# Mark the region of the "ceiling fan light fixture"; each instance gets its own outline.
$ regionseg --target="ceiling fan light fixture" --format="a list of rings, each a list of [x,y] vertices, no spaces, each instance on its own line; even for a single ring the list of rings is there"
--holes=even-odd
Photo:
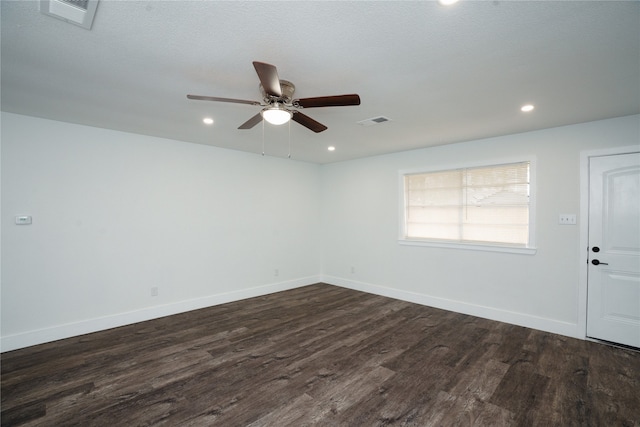
[[[281,125],[287,123],[291,119],[292,115],[291,111],[286,110],[275,104],[275,105],[266,109],[262,110],[261,114],[264,119],[271,124],[276,125]]]

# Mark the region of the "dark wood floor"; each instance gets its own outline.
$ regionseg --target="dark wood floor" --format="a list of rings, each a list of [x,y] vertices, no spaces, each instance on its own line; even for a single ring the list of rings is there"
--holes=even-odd
[[[413,304],[323,284],[310,286],[5,353],[1,357],[2,426],[158,426],[371,426],[390,425],[425,426],[640,426],[640,353]]]

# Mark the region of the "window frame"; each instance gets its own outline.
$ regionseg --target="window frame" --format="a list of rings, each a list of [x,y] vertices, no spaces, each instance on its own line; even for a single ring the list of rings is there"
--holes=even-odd
[[[535,238],[536,220],[536,160],[535,156],[524,156],[516,158],[504,158],[491,161],[461,163],[400,170],[398,171],[399,205],[399,230],[398,243],[402,245],[454,249],[458,249],[525,254],[534,255],[537,250]],[[442,172],[464,169],[491,167],[525,162],[529,162],[529,233],[527,246],[511,245],[507,243],[491,243],[452,241],[424,238],[411,238],[406,236],[406,222],[407,218],[406,203],[405,176],[409,175]]]

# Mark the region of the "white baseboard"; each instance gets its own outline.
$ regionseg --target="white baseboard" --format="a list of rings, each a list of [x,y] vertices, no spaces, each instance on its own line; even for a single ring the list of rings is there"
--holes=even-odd
[[[67,338],[104,330],[194,310],[236,301],[292,289],[320,282],[320,276],[312,276],[303,278],[224,293],[163,305],[150,307],[130,312],[116,314],[98,318],[89,319],[78,322],[54,326],[49,328],[35,330],[13,335],[5,336],[0,338],[0,348],[2,352],[8,351]]]
[[[419,304],[544,331],[580,339],[584,339],[577,324],[554,320],[447,299],[331,276],[312,276],[309,277],[271,284],[189,300],[123,313],[21,333],[0,338],[0,348],[3,352],[122,326],[194,310],[292,289],[321,282],[333,285]]]
[[[322,276],[322,282],[338,286],[423,305],[497,321],[580,339],[586,338],[580,332],[578,324],[566,322],[488,307],[452,300],[391,288],[330,276]]]

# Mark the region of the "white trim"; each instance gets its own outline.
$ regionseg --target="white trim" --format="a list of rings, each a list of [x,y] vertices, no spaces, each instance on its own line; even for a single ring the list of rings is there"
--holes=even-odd
[[[579,338],[585,339],[587,336],[587,304],[588,266],[587,262],[588,258],[589,233],[588,235],[589,213],[589,163],[591,157],[597,157],[633,153],[640,152],[640,145],[632,145],[612,148],[583,151],[580,152],[580,217],[583,221],[580,221],[579,254],[579,262],[578,267],[579,271],[578,294],[578,319],[577,323],[579,335]]]
[[[297,288],[320,282],[320,276],[313,276],[229,292],[152,307],[144,308],[139,310],[85,320],[17,334],[6,336],[0,338],[0,348],[2,352],[18,349],[44,343],[118,327],[199,309]]]
[[[449,249],[472,250],[478,251],[501,252],[521,254],[534,255],[536,254],[537,248],[533,247],[520,247],[495,244],[497,245],[470,243],[472,242],[462,242],[458,243],[454,242],[441,242],[428,240],[406,239],[399,239],[398,243],[402,245],[413,246],[436,247]]]
[[[322,281],[326,283],[373,294],[410,302],[423,305],[455,312],[507,323],[575,338],[582,338],[577,324],[494,308],[412,292],[330,276],[323,276]]]
[[[458,163],[431,165],[417,168],[403,169],[399,171],[401,177],[404,175],[454,170],[472,168],[480,168],[485,167],[505,165],[519,163],[536,160],[536,156],[532,154],[526,155],[510,157],[492,158],[489,160],[464,162]]]

